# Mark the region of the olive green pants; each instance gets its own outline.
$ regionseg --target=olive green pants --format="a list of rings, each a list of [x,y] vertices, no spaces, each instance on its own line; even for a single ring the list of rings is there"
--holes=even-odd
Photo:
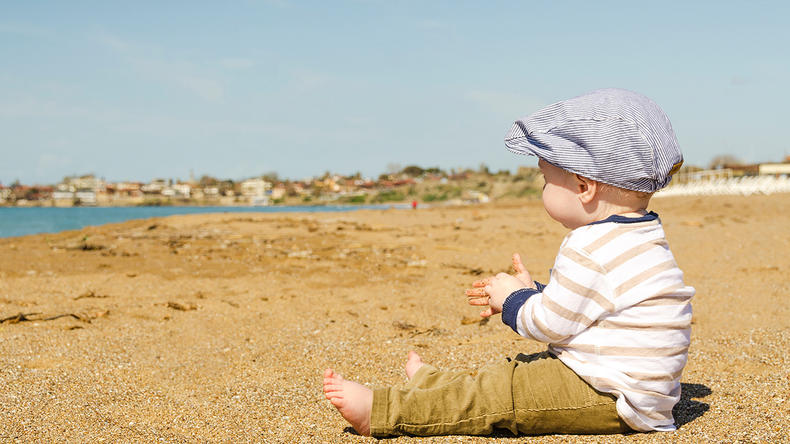
[[[477,435],[491,434],[495,428],[507,429],[514,434],[545,434],[549,433],[576,434],[622,433],[632,431],[618,416],[615,406],[616,397],[595,390],[558,359],[547,352],[527,356],[520,353],[514,360],[484,367],[475,375],[465,372],[444,372],[425,364],[405,386],[375,389],[371,417],[371,432],[373,436],[404,435],[450,435],[454,434]]]

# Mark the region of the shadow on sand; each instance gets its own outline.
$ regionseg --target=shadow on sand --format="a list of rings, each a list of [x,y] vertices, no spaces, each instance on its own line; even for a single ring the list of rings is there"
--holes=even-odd
[[[681,398],[674,408],[673,413],[677,427],[680,428],[686,424],[700,417],[709,410],[710,405],[706,403],[694,400],[691,398],[703,398],[712,394],[712,390],[708,387],[702,384],[688,383],[681,383]]]

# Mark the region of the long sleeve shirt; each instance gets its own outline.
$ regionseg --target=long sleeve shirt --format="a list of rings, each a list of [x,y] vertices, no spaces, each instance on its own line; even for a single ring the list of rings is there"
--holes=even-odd
[[[678,267],[669,248],[658,216],[652,212],[640,218],[614,216],[573,230],[564,239],[552,270],[548,284],[537,289],[521,289],[510,295],[503,305],[502,320],[521,335],[549,344],[549,351],[596,389],[616,396],[618,415],[635,430],[675,430],[672,408],[680,399],[680,376],[687,361],[692,313],[690,301],[696,290],[684,284],[682,271]]]

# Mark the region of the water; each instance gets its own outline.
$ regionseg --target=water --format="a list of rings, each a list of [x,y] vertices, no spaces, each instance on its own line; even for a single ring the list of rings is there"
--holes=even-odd
[[[339,212],[360,209],[378,209],[394,207],[403,207],[403,205],[358,205],[353,206],[312,206],[234,207],[223,206],[219,207],[202,206],[150,207],[77,207],[67,208],[45,207],[0,207],[0,237],[11,237],[42,233],[52,233],[67,230],[79,229],[86,226],[99,225],[137,219],[184,214],[223,213],[240,213],[321,212]]]

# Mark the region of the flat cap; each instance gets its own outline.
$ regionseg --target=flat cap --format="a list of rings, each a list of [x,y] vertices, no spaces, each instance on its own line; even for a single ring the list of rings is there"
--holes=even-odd
[[[516,154],[534,155],[560,168],[600,182],[626,189],[652,193],[666,186],[683,162],[682,153],[669,120],[661,108],[650,99],[640,94],[622,89],[600,89],[577,97],[552,104],[524,118],[517,120],[505,137],[505,147]]]

